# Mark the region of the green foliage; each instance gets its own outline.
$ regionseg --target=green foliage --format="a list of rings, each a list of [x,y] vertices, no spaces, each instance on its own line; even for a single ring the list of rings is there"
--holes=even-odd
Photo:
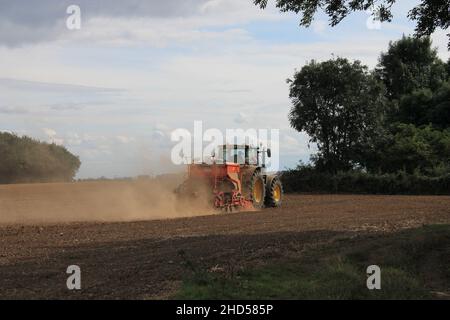
[[[408,174],[404,172],[386,173],[370,173],[359,171],[338,172],[337,174],[333,174],[319,171],[310,166],[300,166],[296,169],[289,170],[284,172],[282,178],[284,189],[286,193],[294,192],[313,193],[341,193],[364,194],[417,194],[446,195],[450,194],[450,174],[432,177],[419,174]]]
[[[412,92],[412,93],[407,95],[403,95],[400,100],[398,110],[394,117],[394,120],[405,123],[410,123],[418,126],[423,125],[429,124],[432,120],[433,117],[432,112],[433,108],[431,107],[433,99],[433,92],[428,88],[423,88]]]
[[[431,106],[428,114],[429,122],[433,124],[433,126],[441,129],[450,128],[450,82],[446,82],[433,93],[433,97],[431,102]]]
[[[442,130],[434,130],[431,125],[424,127],[418,128],[411,124],[405,124],[399,123],[391,126],[389,139],[389,143],[379,147],[381,157],[378,159],[376,167],[367,166],[369,170],[375,171],[376,170],[383,172],[391,172],[404,171],[410,174],[415,172],[431,176],[446,174],[450,174],[450,129]]]
[[[294,80],[290,80],[290,96],[293,106],[289,115],[290,124],[299,131],[305,131],[318,146],[318,153],[310,157],[315,167],[302,167],[287,174],[288,180],[295,176],[299,181],[288,181],[287,191],[401,193],[448,193],[448,177],[450,173],[450,86],[448,68],[450,61],[446,64],[439,59],[428,38],[418,39],[404,37],[398,41],[390,43],[388,52],[381,55],[380,62],[373,74],[357,61],[352,63],[342,58],[334,59],[319,63],[313,61],[294,74]]]
[[[430,35],[434,32],[436,28],[440,28],[447,31],[450,26],[450,2],[447,0],[422,0],[421,4],[417,6],[410,11],[408,15],[411,20],[416,20],[417,24],[415,30],[417,36],[421,36]],[[450,51],[450,41],[448,47]],[[448,35],[450,38],[450,32]]]
[[[446,66],[447,74],[447,80],[450,80],[450,58],[447,62]]]
[[[387,90],[387,95],[389,99],[399,99],[405,94],[409,94],[414,91],[420,89],[429,89],[434,90],[438,88],[447,78],[446,66],[438,57],[436,49],[432,48],[430,38],[426,37],[418,39],[403,36],[403,38],[395,42],[389,44],[389,48],[387,52],[381,54],[380,60],[376,70],[377,75],[385,85]]]
[[[319,63],[313,61],[306,65],[294,75],[294,79],[290,81],[290,96],[293,106],[289,115],[291,126],[299,131],[305,131],[311,137],[311,141],[317,143],[319,152],[315,159],[316,166],[324,170],[333,172],[350,169],[358,151],[365,142],[378,131],[383,117],[384,99],[384,88],[367,69],[358,61],[350,62],[346,59],[338,58]]]
[[[318,0],[275,0],[276,6],[283,12],[293,12],[301,16],[300,25],[309,26],[312,22],[316,12],[325,12],[329,17],[331,26],[335,26],[351,13],[357,11],[366,11],[370,9],[374,11],[373,15],[378,20],[384,22],[390,22],[393,17],[391,8],[395,4],[396,0],[342,0],[338,1]],[[415,29],[416,36],[430,36],[438,27],[446,31],[450,26],[450,2],[447,0],[423,0],[420,4],[411,9],[408,14],[409,19],[417,22]],[[267,6],[268,0],[252,0],[256,5],[263,9]]]
[[[71,181],[75,175],[81,164],[79,158],[75,156],[68,151],[64,147],[53,144],[44,143],[25,136],[23,137],[8,133],[0,133],[0,183],[40,182],[61,181]]]
[[[412,92],[412,93],[403,95],[400,100],[398,109],[396,113],[393,117],[393,121],[413,124],[417,126],[421,126],[430,124],[437,128],[442,129],[450,128],[450,82],[443,82],[440,87],[439,87],[434,91],[428,88],[423,88]]]

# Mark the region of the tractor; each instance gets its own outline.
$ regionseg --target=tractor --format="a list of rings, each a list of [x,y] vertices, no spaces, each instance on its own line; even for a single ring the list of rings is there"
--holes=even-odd
[[[266,156],[271,158],[271,150],[258,147],[253,147],[247,144],[243,145],[233,144],[235,145],[222,145],[217,148],[217,152],[213,152],[211,156],[212,163],[192,163],[188,165],[187,179],[175,191],[180,197],[193,198],[201,198],[214,207],[222,211],[229,212],[240,210],[246,210],[261,209],[265,207],[277,207],[281,205],[283,194],[282,183],[278,174],[267,174],[266,169]]]

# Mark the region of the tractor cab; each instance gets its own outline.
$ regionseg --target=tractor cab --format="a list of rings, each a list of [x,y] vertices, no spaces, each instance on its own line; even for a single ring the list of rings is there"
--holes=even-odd
[[[213,152],[212,157],[214,163],[219,164],[234,164],[252,166],[258,166],[265,167],[265,154],[269,157],[272,155],[270,149],[264,150],[258,147],[254,147],[247,145],[228,144],[226,145],[221,145],[217,147],[217,151]]]

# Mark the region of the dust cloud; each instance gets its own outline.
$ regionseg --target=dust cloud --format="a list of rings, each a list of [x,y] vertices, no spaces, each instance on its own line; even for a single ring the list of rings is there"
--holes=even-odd
[[[196,199],[180,202],[173,190],[183,181],[181,175],[162,179],[147,179],[128,181],[100,181],[65,183],[16,184],[10,185],[0,185],[0,224],[39,224],[77,222],[113,222],[162,219],[193,216],[198,215],[215,214],[214,210],[201,205],[196,205]]]

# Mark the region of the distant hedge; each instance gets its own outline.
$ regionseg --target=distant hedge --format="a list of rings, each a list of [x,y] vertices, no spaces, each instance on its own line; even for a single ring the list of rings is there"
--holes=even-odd
[[[284,171],[282,178],[285,192],[326,193],[347,193],[370,194],[418,194],[441,195],[450,195],[450,174],[437,177],[431,177],[412,174],[407,174],[403,172],[377,175],[363,172],[341,172],[333,175],[329,173],[318,172],[311,168],[306,168]]]
[[[81,164],[79,158],[71,153],[64,147],[53,144],[44,143],[25,136],[21,137],[14,134],[6,133],[0,133],[0,183],[48,182],[69,181],[73,179]]]

